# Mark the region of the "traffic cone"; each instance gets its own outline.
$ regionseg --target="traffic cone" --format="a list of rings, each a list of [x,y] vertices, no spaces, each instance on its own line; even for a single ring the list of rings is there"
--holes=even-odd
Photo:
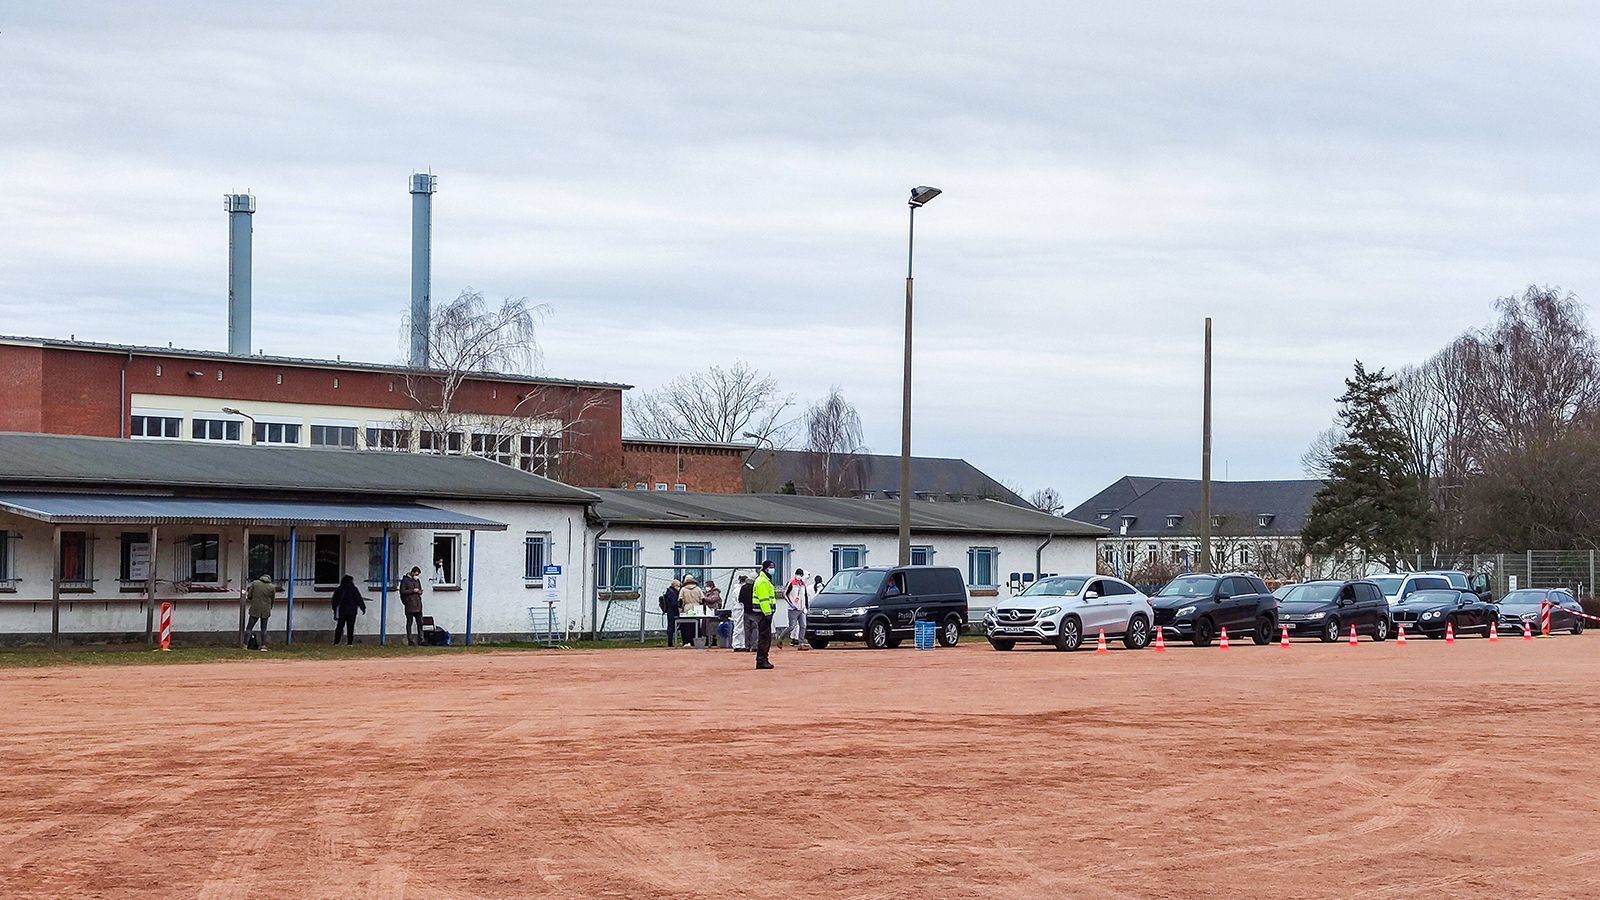
[[[1219,648],[1225,650],[1230,649],[1229,640],[1226,628],[1225,627],[1221,629],[1220,640]]]
[[[1164,642],[1164,633],[1163,629],[1157,628],[1153,648],[1154,652],[1165,652],[1167,648]]]
[[[1399,623],[1398,628],[1397,643],[1402,646],[1406,645],[1407,639],[1404,623]]]
[[[1356,626],[1352,624],[1349,631],[1348,645],[1352,647],[1358,647],[1358,630]]]
[[[1491,621],[1490,625],[1488,638],[1490,642],[1497,642],[1499,641],[1496,622]]]
[[[1445,641],[1448,644],[1453,644],[1455,640],[1453,628],[1453,622],[1447,622]]]
[[[1533,630],[1529,622],[1524,621],[1522,625],[1523,637],[1523,641],[1530,641],[1534,640]]]
[[[1104,630],[1102,628],[1099,632],[1097,647],[1095,651],[1096,655],[1105,654],[1109,653],[1109,650]]]
[[[1289,649],[1290,645],[1290,636],[1288,627],[1285,624],[1282,628],[1280,643],[1280,649]]]

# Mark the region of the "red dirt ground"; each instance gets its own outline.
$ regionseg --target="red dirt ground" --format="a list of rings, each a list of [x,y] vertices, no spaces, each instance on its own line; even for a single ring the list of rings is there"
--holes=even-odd
[[[750,655],[686,650],[627,650],[1,671],[0,895],[343,896],[791,897],[1600,896],[1600,791],[1593,776],[1600,638],[1560,636],[1536,641],[1329,645],[1074,654],[966,646],[947,651],[779,651],[776,672],[752,672]]]

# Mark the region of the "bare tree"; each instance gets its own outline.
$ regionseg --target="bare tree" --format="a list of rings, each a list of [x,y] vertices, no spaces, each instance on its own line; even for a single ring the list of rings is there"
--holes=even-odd
[[[1028,500],[1035,508],[1053,515],[1061,515],[1064,511],[1064,505],[1058,490],[1053,487],[1046,487],[1035,491],[1029,495]]]
[[[495,305],[470,287],[431,315],[428,368],[407,370],[404,390],[415,407],[399,415],[386,449],[411,449],[436,453],[468,453],[487,457],[555,478],[569,476],[572,459],[587,456],[574,448],[568,437],[590,426],[593,412],[611,403],[607,392],[560,389],[530,379],[523,388],[502,397],[500,386],[484,387],[481,382],[505,376],[535,378],[541,357],[537,336],[538,325],[550,310],[545,304],[531,305],[526,298],[506,298]],[[493,408],[492,412],[462,412],[464,394],[472,393],[474,410]]]
[[[834,386],[826,397],[811,406],[804,417],[805,441],[800,484],[796,486],[801,492],[819,496],[840,497],[854,496],[862,487],[864,442],[861,421],[857,410],[843,395],[838,386]]]
[[[741,442],[747,432],[781,445],[788,443],[790,423],[783,418],[794,402],[793,395],[780,393],[775,377],[757,370],[740,360],[726,368],[714,365],[705,370],[678,376],[665,386],[630,397],[624,411],[630,428],[640,438],[714,443]]]
[[[1344,439],[1345,435],[1341,427],[1336,424],[1318,433],[1301,457],[1302,469],[1309,478],[1328,479],[1333,456],[1333,449]]]

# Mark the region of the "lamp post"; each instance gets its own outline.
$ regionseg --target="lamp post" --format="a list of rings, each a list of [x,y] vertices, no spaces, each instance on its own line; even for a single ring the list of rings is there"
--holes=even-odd
[[[743,437],[753,440],[757,445],[746,456],[743,464],[744,468],[753,472],[761,465],[775,457],[777,450],[776,444],[768,437],[750,432],[744,432]],[[762,443],[766,443],[770,448],[768,459],[759,464],[752,462]]]
[[[908,250],[904,328],[904,344],[899,514],[899,565],[909,565],[911,554],[910,519],[910,504],[913,491],[911,481],[911,414],[914,232],[915,211],[942,193],[940,189],[928,186],[919,186],[912,189],[909,199]]]
[[[226,414],[239,416],[249,421],[250,426],[248,432],[249,436],[245,442],[246,446],[251,446],[255,445],[255,438],[256,420],[251,416],[236,408],[228,407],[223,407],[221,411]]]

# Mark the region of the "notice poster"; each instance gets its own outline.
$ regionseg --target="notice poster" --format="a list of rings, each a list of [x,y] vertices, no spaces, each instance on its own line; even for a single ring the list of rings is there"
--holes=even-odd
[[[150,575],[151,548],[149,542],[137,542],[129,544],[129,554],[128,581],[147,581]]]

